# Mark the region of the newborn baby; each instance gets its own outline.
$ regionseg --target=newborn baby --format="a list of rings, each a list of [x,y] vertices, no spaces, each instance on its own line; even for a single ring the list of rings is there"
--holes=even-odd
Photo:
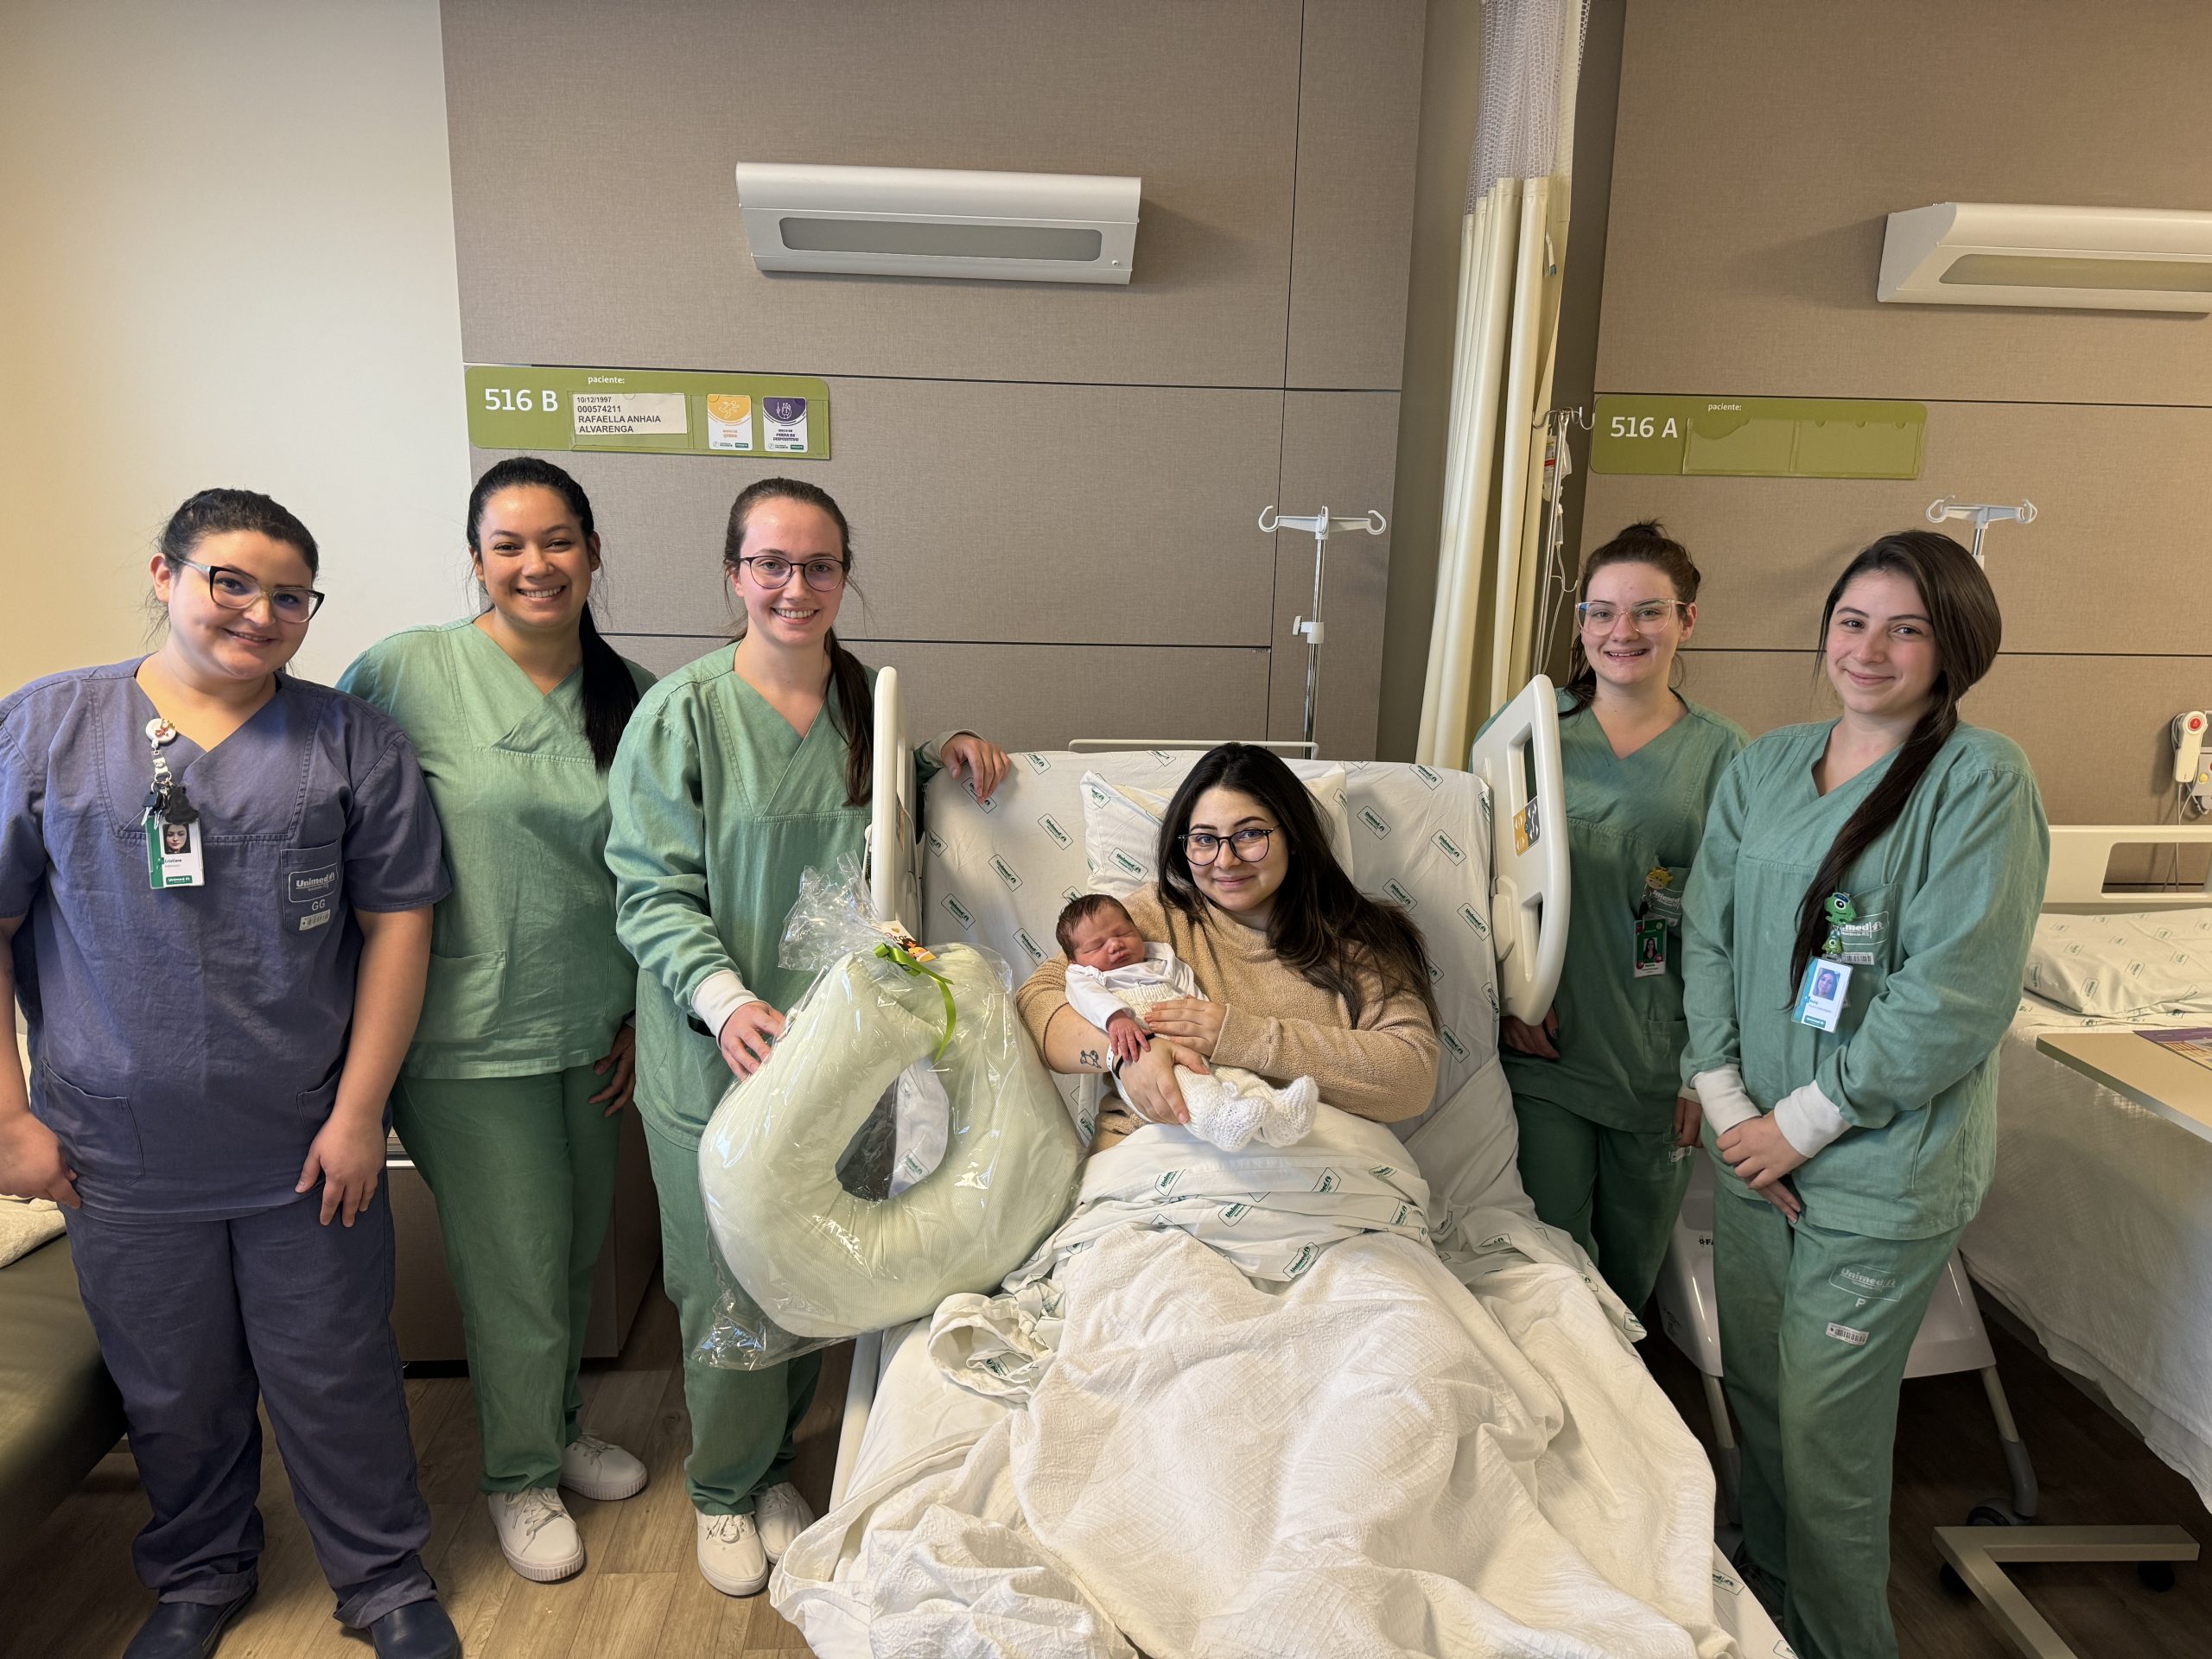
[[[1118,1067],[1146,1051],[1151,1037],[1143,1014],[1156,1003],[1184,996],[1204,1000],[1191,969],[1167,944],[1144,941],[1125,906],[1109,895],[1090,893],[1070,900],[1058,918],[1055,935],[1070,963],[1065,976],[1065,995],[1071,1007],[1107,1033]],[[1179,1066],[1175,1071],[1194,1134],[1224,1150],[1239,1150],[1256,1137],[1272,1147],[1289,1147],[1311,1132],[1319,1092],[1311,1077],[1300,1077],[1279,1090],[1241,1067],[1217,1066],[1203,1075]]]

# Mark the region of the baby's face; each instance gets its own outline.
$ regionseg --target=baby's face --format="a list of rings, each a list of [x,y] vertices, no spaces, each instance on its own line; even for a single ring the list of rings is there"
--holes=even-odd
[[[1143,959],[1146,944],[1125,911],[1111,907],[1078,922],[1071,931],[1072,962],[1103,972]]]

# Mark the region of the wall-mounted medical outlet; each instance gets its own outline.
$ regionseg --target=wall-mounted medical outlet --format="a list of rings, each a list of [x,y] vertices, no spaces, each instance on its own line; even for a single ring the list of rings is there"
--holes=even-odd
[[[2212,758],[2207,755],[2208,714],[2204,709],[2187,710],[2173,717],[2170,729],[2174,748],[2173,775],[2199,816],[2212,811]]]

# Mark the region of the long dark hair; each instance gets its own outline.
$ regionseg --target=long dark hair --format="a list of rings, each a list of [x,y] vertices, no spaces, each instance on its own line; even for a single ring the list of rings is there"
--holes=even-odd
[[[604,771],[610,766],[630,716],[639,700],[639,691],[626,664],[601,636],[588,602],[579,620],[582,660],[581,698],[585,733],[598,770]],[[467,537],[471,552],[480,562],[480,522],[491,498],[505,489],[538,486],[555,492],[563,500],[597,554],[593,508],[582,486],[564,469],[536,456],[518,455],[497,462],[477,480],[467,502]]]
[[[1683,544],[1668,536],[1662,525],[1654,519],[1630,524],[1584,560],[1577,586],[1577,601],[1587,601],[1590,580],[1599,571],[1611,565],[1630,563],[1648,565],[1660,570],[1671,582],[1677,599],[1688,604],[1696,601],[1702,576]],[[1595,696],[1597,678],[1585,647],[1578,613],[1570,646],[1568,677],[1563,689],[1575,700],[1570,716],[1589,708]],[[1675,667],[1681,666],[1678,654]]]
[[[826,634],[830,665],[830,683],[836,694],[830,705],[834,728],[847,745],[846,785],[849,805],[864,805],[872,797],[873,701],[871,679],[867,668],[838,641],[833,628]],[[836,524],[849,587],[853,560],[849,524],[841,507],[827,492],[807,481],[775,476],[753,483],[737,496],[729,512],[723,557],[727,573],[734,582],[740,573],[743,539],[750,517],[763,501],[788,499],[819,509]]]
[[[1162,903],[1198,924],[1211,904],[1196,886],[1184,842],[1198,798],[1209,789],[1223,788],[1250,796],[1273,816],[1288,836],[1289,866],[1268,919],[1267,943],[1280,960],[1317,988],[1342,998],[1355,1025],[1363,1014],[1363,975],[1378,977],[1384,999],[1406,992],[1417,995],[1433,1023],[1438,1018],[1426,948],[1419,928],[1402,909],[1362,894],[1333,856],[1321,818],[1306,788],[1277,754],[1253,745],[1230,742],[1207,752],[1187,775],[1166,808],[1157,855]]]
[[[1903,575],[1915,585],[1928,619],[1939,667],[1929,703],[1883,778],[1840,830],[1801,901],[1788,988],[1793,993],[1828,931],[1824,906],[1855,861],[1896,821],[1931,763],[1958,727],[1958,701],[1988,671],[2001,645],[2001,614],[1986,576],[1965,548],[1950,537],[1931,531],[1909,530],[1882,537],[1862,550],[1842,571],[1826,598],[1819,634],[1823,664],[1833,613],[1850,582],[1870,572]]]

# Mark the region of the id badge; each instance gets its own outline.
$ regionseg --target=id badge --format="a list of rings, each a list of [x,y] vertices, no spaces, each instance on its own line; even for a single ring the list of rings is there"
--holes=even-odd
[[[1664,919],[1649,918],[1636,923],[1633,977],[1639,978],[1663,976],[1666,972],[1668,924]]]
[[[1850,964],[1825,957],[1808,963],[1793,1016],[1800,1023],[1822,1031],[1834,1032],[1840,1028],[1853,968]]]
[[[182,824],[170,823],[157,813],[149,815],[144,824],[150,888],[156,891],[181,887],[200,887],[205,885],[200,828],[198,821]]]

